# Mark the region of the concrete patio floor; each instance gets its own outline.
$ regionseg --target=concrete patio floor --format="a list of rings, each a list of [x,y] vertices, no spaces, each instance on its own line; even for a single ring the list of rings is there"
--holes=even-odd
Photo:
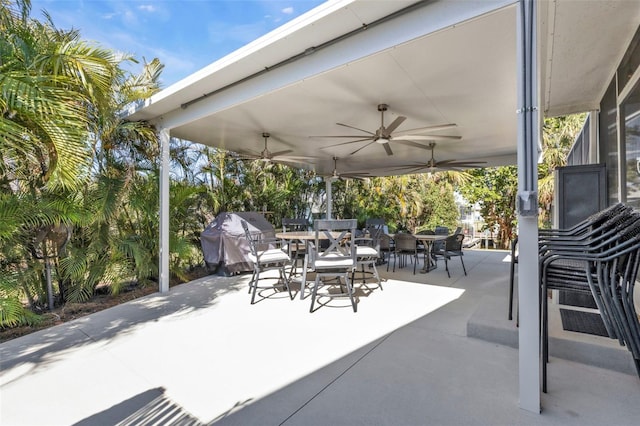
[[[248,275],[224,277],[214,275],[172,288],[167,294],[155,294],[46,330],[0,344],[0,424],[5,425],[217,424],[222,425],[631,425],[640,424],[640,381],[631,368],[631,355],[612,340],[566,332],[573,343],[599,345],[622,359],[609,369],[568,360],[567,350],[557,343],[549,365],[549,393],[542,395],[543,410],[540,415],[518,409],[518,372],[517,330],[513,321],[506,320],[509,264],[504,262],[505,251],[467,250],[465,254],[468,276],[464,277],[458,258],[450,261],[451,279],[442,266],[428,274],[412,274],[411,267],[389,274],[382,266],[383,288],[359,289],[358,313],[353,313],[347,300],[336,299],[310,315],[310,299],[289,301],[287,293],[277,293],[251,306],[247,292]],[[555,344],[565,338],[552,329]]]

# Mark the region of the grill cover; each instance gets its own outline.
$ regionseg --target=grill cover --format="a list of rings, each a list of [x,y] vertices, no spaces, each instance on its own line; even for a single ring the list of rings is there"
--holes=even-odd
[[[260,212],[223,212],[218,215],[205,229],[201,234],[201,244],[205,262],[209,268],[220,269],[225,275],[229,275],[253,270],[253,265],[248,256],[250,251],[241,222],[244,219],[252,232],[261,232],[266,239],[275,237],[275,229]]]

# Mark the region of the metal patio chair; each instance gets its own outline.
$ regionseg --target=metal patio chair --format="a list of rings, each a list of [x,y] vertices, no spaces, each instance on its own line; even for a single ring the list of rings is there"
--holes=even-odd
[[[258,288],[265,289],[272,289],[278,293],[282,285],[287,290],[291,299],[293,299],[285,269],[291,263],[291,259],[287,253],[281,249],[281,240],[275,238],[265,237],[261,233],[255,232],[252,233],[248,226],[247,221],[241,221],[250,250],[249,258],[253,264],[253,273],[249,285],[249,289],[252,294],[251,299],[251,304],[255,304],[255,299]],[[263,273],[272,270],[278,270],[278,278],[271,276],[264,276]],[[259,281],[269,281],[269,285],[261,285]]]
[[[289,273],[289,280],[295,275],[301,264],[304,265],[304,260],[306,253],[306,244],[303,242],[288,241],[283,243],[283,247],[288,253],[292,261]],[[309,225],[308,221],[303,218],[282,218],[282,231],[285,232],[308,231]]]
[[[355,239],[357,220],[353,219],[338,220],[323,219],[314,221],[315,240],[309,247],[309,260],[311,267],[315,272],[315,280],[312,292],[310,312],[314,312],[314,307],[317,299],[321,298],[348,297],[351,303],[354,312],[357,312],[357,306],[353,291],[352,277],[356,266],[356,248]],[[318,290],[324,286],[327,290],[319,294]]]
[[[640,247],[640,214],[631,212],[615,216],[588,231],[592,237],[577,244],[575,240],[563,238],[558,241],[549,240],[540,246],[540,285],[542,346],[543,368],[543,392],[547,390],[548,334],[548,290],[557,290],[592,295],[610,339],[619,339],[620,345],[627,345],[633,356],[640,377],[640,347],[637,335],[626,333],[628,329],[640,329],[635,311],[628,304],[628,292],[621,289],[625,288],[632,289],[637,275],[637,260]]]

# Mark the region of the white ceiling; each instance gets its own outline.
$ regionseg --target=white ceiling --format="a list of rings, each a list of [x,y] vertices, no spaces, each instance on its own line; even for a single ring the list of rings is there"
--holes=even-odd
[[[389,156],[380,144],[372,144],[352,155],[348,155],[366,142],[326,148],[343,140],[312,137],[319,135],[358,135],[362,133],[339,126],[338,122],[374,132],[381,125],[377,104],[386,103],[385,126],[401,115],[408,118],[394,133],[415,128],[454,122],[458,126],[435,134],[461,136],[459,141],[437,141],[435,160],[486,161],[487,166],[515,164],[517,131],[516,30],[517,6],[510,1],[430,1],[376,25],[372,23],[416,2],[394,1],[341,0],[329,2],[160,93],[130,115],[130,119],[148,120],[171,128],[171,136],[237,151],[248,150],[261,151],[264,143],[261,133],[270,132],[269,151],[293,150],[292,155],[317,157],[305,166],[327,176],[334,168],[332,156],[338,157],[338,171],[365,171],[375,175],[398,174],[397,166],[427,162],[431,155],[429,150],[390,143],[394,155]],[[561,0],[542,3],[539,14],[543,104],[548,115],[578,112],[595,108],[640,21],[640,2],[629,0],[591,2]],[[355,34],[268,71],[264,69],[351,31]]]

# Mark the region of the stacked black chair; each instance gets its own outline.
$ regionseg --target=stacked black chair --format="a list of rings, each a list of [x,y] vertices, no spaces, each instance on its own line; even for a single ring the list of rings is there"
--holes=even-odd
[[[539,246],[541,317],[543,372],[543,392],[547,390],[548,336],[548,319],[547,290],[555,290],[567,291],[591,295],[594,299],[610,338],[617,339],[631,351],[639,377],[640,375],[640,327],[633,303],[633,288],[637,274],[640,254],[640,214],[632,211],[629,207],[618,204],[589,218],[570,230],[541,231]]]
[[[559,243],[563,245],[572,246],[588,244],[591,240],[599,232],[603,232],[601,226],[613,218],[630,214],[632,210],[630,207],[622,203],[618,203],[607,208],[590,216],[572,227],[565,229],[539,229],[539,239],[542,253],[548,243]],[[511,261],[508,320],[512,320],[515,273],[515,266],[518,262],[517,248],[518,238],[516,237],[512,243],[511,252]]]

